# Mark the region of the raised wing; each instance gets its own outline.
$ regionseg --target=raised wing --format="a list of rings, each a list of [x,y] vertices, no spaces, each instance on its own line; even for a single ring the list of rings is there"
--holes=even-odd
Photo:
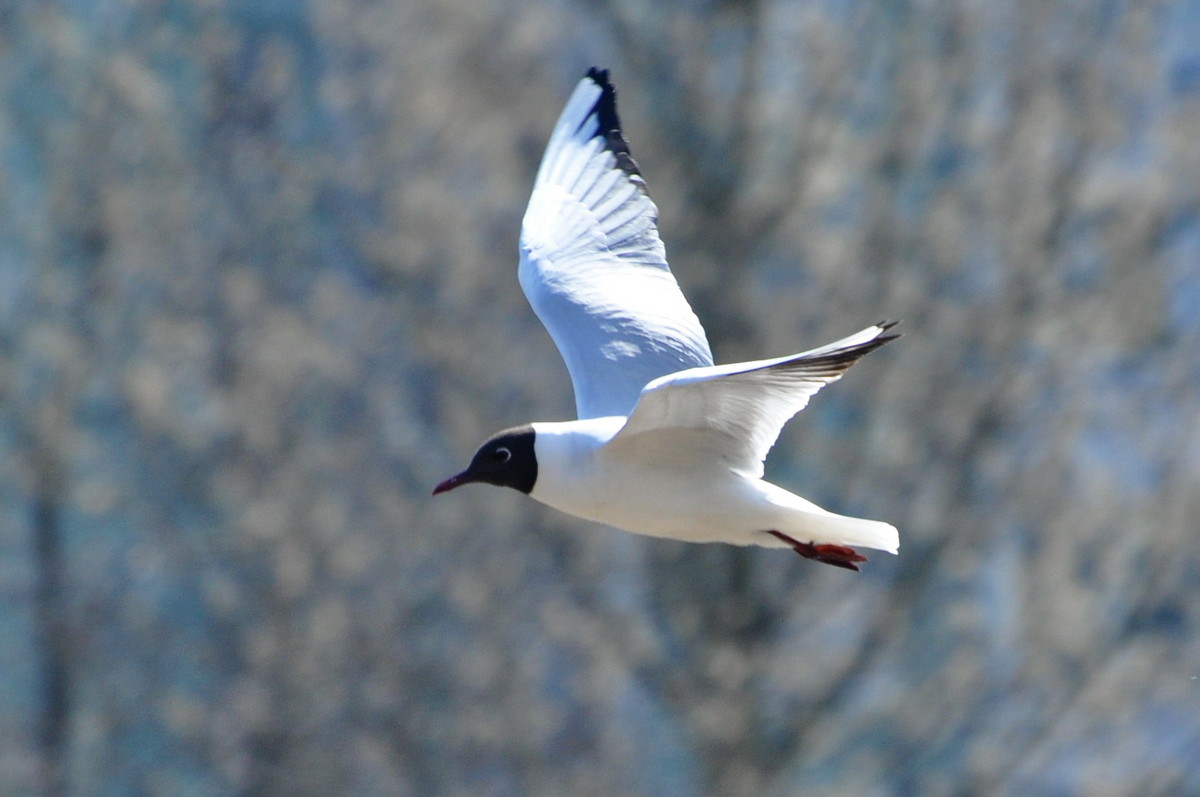
[[[670,272],[656,226],[657,212],[620,130],[614,91],[606,72],[592,68],[574,90],[552,134],[536,178],[521,234],[519,278],[524,292],[564,358],[573,383],[579,418],[630,414],[643,388],[656,378],[690,368],[713,365],[705,333]]]
[[[881,322],[851,336],[811,351],[776,359],[695,369],[658,379],[645,388],[633,413],[609,445],[617,449],[630,442],[660,450],[674,446],[701,446],[720,456],[730,467],[761,477],[765,458],[787,420],[804,408],[817,390],[838,379],[856,360],[900,335],[886,333],[896,322]]]

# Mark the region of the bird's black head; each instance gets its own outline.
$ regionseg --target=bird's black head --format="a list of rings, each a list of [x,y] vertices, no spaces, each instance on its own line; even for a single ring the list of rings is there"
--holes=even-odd
[[[433,492],[434,496],[468,483],[479,482],[516,489],[527,494],[531,492],[537,479],[538,465],[534,450],[535,431],[530,424],[505,430],[496,434],[478,449],[467,469],[437,485]]]

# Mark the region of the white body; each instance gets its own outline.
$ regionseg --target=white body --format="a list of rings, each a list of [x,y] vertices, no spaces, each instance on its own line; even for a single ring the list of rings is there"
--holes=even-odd
[[[896,553],[899,545],[897,529],[886,523],[837,515],[758,477],[752,472],[730,467],[720,456],[694,457],[696,446],[687,444],[658,447],[636,439],[625,444],[615,437],[627,420],[619,416],[558,423],[534,423],[535,447],[540,473],[531,495],[539,501],[567,513],[636,533],[691,542],[717,542],[787,548],[784,542],[766,532],[774,529],[802,542],[868,547]]]
[[[593,69],[577,85],[550,138],[523,222],[518,276],[523,290],[564,357],[574,387],[579,421],[534,424],[533,455],[505,467],[515,455],[503,442],[489,441],[476,455],[479,472],[467,471],[437,487],[437,493],[468,481],[487,481],[526,490],[537,500],[568,513],[636,533],[679,540],[788,547],[772,530],[800,545],[864,546],[896,553],[899,535],[890,524],[835,515],[763,479],[763,461],[783,426],[820,388],[838,379],[859,358],[897,336],[886,332],[894,324],[884,321],[827,346],[772,360],[715,366],[703,328],[671,275],[657,227],[657,210],[619,128],[614,89],[605,71]],[[834,563],[853,568],[854,558]]]

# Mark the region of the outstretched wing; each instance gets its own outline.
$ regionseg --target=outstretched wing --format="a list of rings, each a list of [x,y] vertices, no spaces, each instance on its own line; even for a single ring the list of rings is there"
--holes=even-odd
[[[690,368],[713,365],[706,335],[669,269],[656,225],[657,212],[620,130],[614,91],[606,72],[593,68],[578,84],[553,131],[536,178],[521,233],[519,279],[528,300],[550,334],[565,361],[573,383],[579,418],[629,415],[644,387],[656,378]]]
[[[759,476],[763,474],[763,461],[785,423],[806,406],[811,396],[826,385],[839,379],[859,358],[900,336],[886,333],[896,322],[881,322],[851,336],[811,351],[776,359],[694,369],[661,378],[647,385],[628,421],[608,445],[619,447],[626,444],[651,446],[656,449],[699,446],[719,456],[729,467]]]

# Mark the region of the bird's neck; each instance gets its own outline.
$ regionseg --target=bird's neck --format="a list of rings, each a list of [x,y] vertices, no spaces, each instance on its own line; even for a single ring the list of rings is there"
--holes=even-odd
[[[539,422],[533,424],[535,435],[535,453],[539,469],[538,479],[530,495],[541,502],[565,511],[580,514],[577,504],[589,491],[588,486],[596,473],[597,453],[624,425],[625,418],[615,416],[564,422]]]

